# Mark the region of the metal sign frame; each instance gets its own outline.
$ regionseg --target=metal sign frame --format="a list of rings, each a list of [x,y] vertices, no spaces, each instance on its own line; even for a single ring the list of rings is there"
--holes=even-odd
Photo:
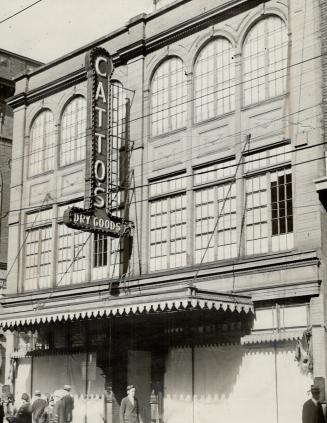
[[[101,233],[113,237],[123,237],[130,236],[134,227],[133,223],[125,218],[112,213],[111,197],[111,150],[112,146],[111,119],[111,87],[110,80],[113,70],[113,64],[110,54],[103,48],[96,47],[87,53],[85,63],[87,74],[88,94],[86,147],[85,205],[85,209],[77,207],[71,207],[64,211],[64,223],[71,228],[93,233]]]

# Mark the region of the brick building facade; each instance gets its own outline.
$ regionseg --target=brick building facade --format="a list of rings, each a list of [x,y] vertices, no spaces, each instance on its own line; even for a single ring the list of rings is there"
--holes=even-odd
[[[0,277],[1,285],[5,279],[7,260],[8,230],[8,218],[9,204],[10,182],[10,167],[12,143],[13,123],[13,112],[10,106],[6,105],[6,100],[14,94],[15,88],[15,84],[13,78],[19,74],[27,70],[31,71],[41,64],[41,63],[5,50],[0,49],[0,152],[0,217]]]
[[[317,191],[322,192],[326,170],[321,116],[323,112],[319,1],[248,1],[180,0],[131,19],[126,26],[19,79],[15,96],[9,101],[14,110],[14,141],[11,196],[9,265],[11,269],[2,301],[2,326],[14,332],[8,342],[13,354],[7,356],[12,388],[16,395],[38,389],[48,393],[69,382],[75,397],[74,420],[118,422],[119,404],[127,384],[136,385],[144,422],[214,422],[218,415],[230,421],[261,421],[263,414],[269,422],[297,422],[310,385],[314,380],[325,391],[326,364],[325,303],[326,263],[324,244],[325,212]],[[130,251],[122,241],[67,228],[63,221],[64,211],[71,205],[83,207],[89,153],[87,117],[88,113],[85,54],[95,47],[104,47],[113,58],[111,128],[121,157],[113,165],[123,168],[127,156],[130,163],[128,199],[120,197],[114,210],[122,215],[127,208],[135,227]],[[126,98],[130,104],[130,119],[125,113]]]

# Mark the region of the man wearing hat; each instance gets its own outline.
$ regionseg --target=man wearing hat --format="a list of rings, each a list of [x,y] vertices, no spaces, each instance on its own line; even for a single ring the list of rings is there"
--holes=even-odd
[[[53,408],[51,411],[52,417],[53,419],[53,423],[65,423],[65,419],[63,399],[67,392],[62,389],[58,389],[60,390],[55,390],[53,394]]]
[[[34,423],[38,423],[41,421],[45,408],[47,405],[47,401],[43,398],[41,398],[41,392],[37,389],[34,394],[34,400],[31,407],[32,413],[32,422]]]
[[[70,385],[64,385],[64,388],[65,394],[62,398],[64,421],[65,423],[69,423],[71,422],[73,418],[74,400],[71,394],[70,393],[71,389]]]
[[[127,391],[127,396],[122,399],[120,407],[120,423],[140,423],[139,408],[138,401],[135,397],[135,387],[132,385],[128,385],[126,389]]]
[[[31,412],[30,399],[28,394],[27,393],[23,393],[21,397],[22,403],[22,404],[19,408],[15,416],[15,423],[32,423],[32,416]]]
[[[309,400],[304,403],[302,411],[302,423],[326,423],[326,421],[323,413],[322,406],[319,400],[320,396],[320,390],[319,386],[315,385],[311,385],[310,391],[312,396]]]

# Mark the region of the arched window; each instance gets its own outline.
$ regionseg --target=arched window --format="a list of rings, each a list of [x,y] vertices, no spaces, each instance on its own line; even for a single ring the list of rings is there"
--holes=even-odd
[[[271,16],[258,22],[249,32],[246,38],[243,48],[243,105],[248,105],[283,94],[286,90],[287,61],[288,41],[287,29],[285,24],[280,17]]]
[[[232,111],[235,107],[235,69],[232,44],[227,40],[223,38],[217,38],[205,46],[200,53],[196,61],[194,70],[195,74],[194,79],[195,91],[194,89],[195,101],[195,121],[198,122]]]
[[[84,97],[79,96],[72,99],[66,106],[62,116],[61,125],[60,154],[60,165],[63,166],[81,160],[85,159],[86,131],[86,101]]]
[[[29,176],[36,175],[53,169],[54,165],[54,154],[55,140],[53,116],[52,112],[49,110],[44,110],[36,117],[32,125],[30,133],[30,142],[29,165]]]
[[[185,126],[186,121],[187,93],[186,77],[183,63],[181,59],[175,57],[165,61],[156,71],[153,77],[151,87],[151,96],[152,134],[153,136],[168,132]]]

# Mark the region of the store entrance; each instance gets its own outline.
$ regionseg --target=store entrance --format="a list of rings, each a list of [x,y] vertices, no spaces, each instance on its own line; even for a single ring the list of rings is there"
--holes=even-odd
[[[140,413],[143,423],[151,423],[151,411],[150,407],[151,387],[151,353],[148,351],[137,351],[130,350],[128,353],[128,365],[127,384],[130,385],[131,384],[135,386],[136,390],[136,396],[139,402]]]

